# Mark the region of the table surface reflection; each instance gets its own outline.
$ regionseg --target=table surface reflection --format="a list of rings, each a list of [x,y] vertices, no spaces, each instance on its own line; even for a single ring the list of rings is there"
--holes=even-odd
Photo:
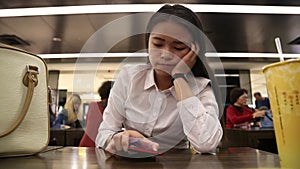
[[[63,147],[63,148],[47,151],[34,156],[8,158],[0,159],[0,164],[1,168],[7,168],[12,169],[16,168],[29,169],[39,168],[40,169],[46,168],[61,169],[91,169],[95,168],[106,169],[152,169],[196,169],[200,168],[209,169],[256,168],[280,168],[279,159],[278,155],[255,149],[246,147],[238,148],[219,149],[216,155],[206,154],[198,154],[194,155],[188,150],[172,150],[159,156],[149,158],[131,159],[118,157],[109,155],[100,149],[93,148]]]

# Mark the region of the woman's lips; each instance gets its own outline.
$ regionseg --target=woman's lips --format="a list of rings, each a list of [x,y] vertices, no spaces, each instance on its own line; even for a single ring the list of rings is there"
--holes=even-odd
[[[172,64],[165,64],[159,63],[156,65],[161,66],[170,67],[174,67],[176,65]]]

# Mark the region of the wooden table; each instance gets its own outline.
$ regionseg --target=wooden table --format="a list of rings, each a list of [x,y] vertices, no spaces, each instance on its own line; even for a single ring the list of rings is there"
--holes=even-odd
[[[103,150],[95,148],[64,147],[63,148],[41,153],[35,156],[19,157],[0,159],[0,164],[1,168],[6,168],[13,169],[17,168],[28,169],[44,169],[48,168],[55,169],[74,169],[72,168],[80,169],[84,168],[93,169],[99,168],[102,169],[197,169],[201,168],[206,169],[217,169],[250,168],[280,168],[278,155],[255,149],[245,147],[222,149],[219,150],[216,155],[208,155],[200,154],[192,155],[189,150],[174,150],[157,157],[142,159],[128,159],[107,155]]]
[[[277,153],[276,139],[275,136],[274,128],[259,128],[241,129],[233,128],[229,129],[228,128],[224,129],[224,135],[227,146],[228,147],[245,147],[245,146],[259,149],[267,151],[274,153]]]

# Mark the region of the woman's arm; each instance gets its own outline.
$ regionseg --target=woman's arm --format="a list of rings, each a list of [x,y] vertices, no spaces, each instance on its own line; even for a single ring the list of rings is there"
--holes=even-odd
[[[232,107],[228,107],[226,111],[226,116],[232,124],[238,124],[243,123],[249,121],[251,121],[253,118],[252,110],[248,109],[243,109],[244,113],[242,115],[240,112],[238,116],[237,110],[236,110]]]
[[[196,151],[201,152],[210,152],[214,150],[218,146],[223,134],[223,132],[218,116],[219,112],[217,103],[212,89],[210,85],[206,83],[206,87],[198,94],[187,98],[179,102],[178,102],[177,106],[179,109],[180,116],[183,124],[184,131],[188,139]]]
[[[205,88],[199,93],[193,93],[191,87],[188,83],[184,78],[177,78],[173,81],[178,102],[177,106],[179,110],[179,112],[183,125],[184,132],[191,143],[196,150],[200,152],[209,152],[215,149],[218,145],[223,135],[223,131],[220,122],[218,118],[219,113],[218,106],[216,101],[215,96],[211,87],[208,80],[201,79],[202,81],[206,81],[206,83],[200,84],[204,86],[196,86]],[[197,55],[199,48],[196,44],[192,44],[191,49],[182,59],[175,67],[172,71],[172,75],[179,73],[185,73],[189,72],[194,64],[195,64]]]
[[[53,128],[60,128],[60,127],[63,123],[64,114],[62,113],[63,112],[59,113],[55,120],[55,122],[53,126]]]
[[[130,78],[127,71],[123,68],[118,75],[117,79],[111,89],[110,94],[108,101],[107,107],[105,109],[103,113],[103,120],[99,127],[98,132],[98,134],[95,142],[97,147],[100,147],[105,148],[106,144],[110,141],[110,136],[111,136],[116,132],[121,130],[122,128],[122,124],[125,118],[124,115],[125,110],[124,109],[124,103],[126,98],[127,86],[129,81],[128,78]]]

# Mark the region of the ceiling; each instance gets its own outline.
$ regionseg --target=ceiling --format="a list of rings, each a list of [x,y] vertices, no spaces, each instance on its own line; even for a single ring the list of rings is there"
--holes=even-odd
[[[37,54],[100,52],[110,52],[114,53],[127,52],[137,52],[144,49],[144,43],[143,36],[138,33],[144,31],[148,19],[151,14],[116,13],[102,14],[87,14],[65,15],[39,16],[13,17],[5,17],[0,18],[0,35],[14,35],[20,38],[19,40],[14,37],[15,43],[21,43],[13,45]],[[208,38],[217,52],[277,53],[274,42],[274,38],[278,36],[281,38],[282,48],[284,53],[300,53],[300,44],[288,44],[300,36],[300,15],[258,14],[241,14],[219,13],[198,13],[199,16],[204,26],[204,30]],[[0,1],[0,9],[15,8],[38,7],[76,5],[116,4],[153,3],[186,3],[209,4],[235,4],[258,5],[267,5],[300,6],[300,1],[296,0],[253,0],[249,2],[249,0],[171,0],[167,1],[149,0],[143,0],[141,1],[133,0],[33,0],[29,1],[19,0]],[[247,69],[256,68],[271,62],[278,61],[278,59],[258,58],[220,58],[225,68]],[[50,67],[68,70],[74,68],[74,63],[79,60],[73,59],[46,59]],[[117,63],[125,59],[121,57],[119,58],[106,58],[102,60],[104,62]],[[82,60],[85,62],[96,62],[94,58]],[[135,58],[143,62],[146,58]],[[24,40],[23,45],[21,39]]]

